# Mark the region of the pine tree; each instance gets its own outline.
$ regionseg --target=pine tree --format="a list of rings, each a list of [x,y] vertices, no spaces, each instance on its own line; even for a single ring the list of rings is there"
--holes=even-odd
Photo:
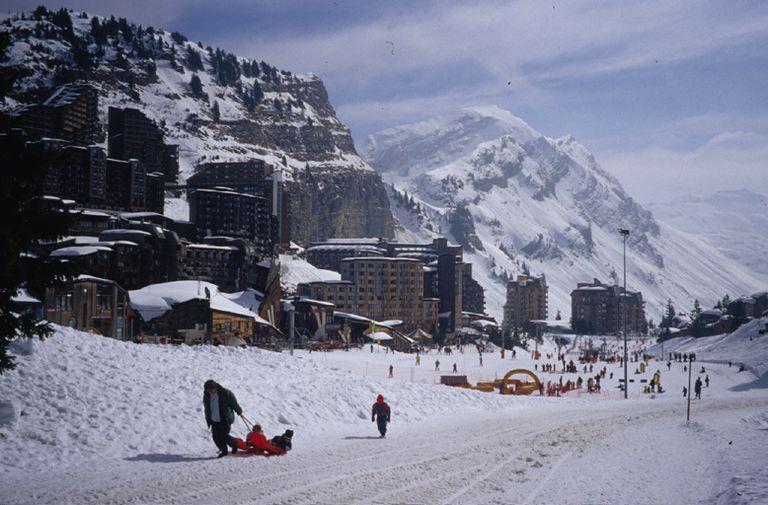
[[[186,64],[189,69],[194,72],[198,71],[202,71],[204,68],[202,60],[200,54],[190,45],[187,49]]]
[[[692,311],[691,312],[691,320],[694,321],[700,317],[702,312],[701,306],[699,300],[695,298],[694,303],[694,307]]]
[[[212,108],[212,117],[214,122],[217,123],[220,121],[220,111],[218,101],[214,100],[214,102]]]
[[[30,146],[24,134],[13,132],[5,136],[0,136],[0,164],[3,168],[3,183],[0,187],[0,214],[3,218],[0,222],[0,262],[3,266],[0,276],[0,374],[15,367],[14,358],[8,354],[8,345],[15,336],[44,338],[53,331],[47,322],[37,322],[31,314],[19,314],[12,309],[12,298],[17,294],[17,290],[23,283],[30,294],[40,297],[44,294],[45,289],[68,277],[72,267],[68,264],[42,257],[26,254],[32,247],[42,241],[54,241],[67,234],[71,225],[71,216],[58,205],[54,205],[42,199],[43,180],[52,162],[52,155]],[[0,117],[0,131],[7,131],[10,123],[4,115]]]
[[[194,96],[203,96],[203,89],[202,84],[198,75],[194,73],[191,78],[190,83],[190,87],[191,91]]]
[[[660,327],[668,327],[673,325],[673,322],[676,316],[676,312],[671,300],[672,299],[668,299],[667,305],[665,310],[665,314],[660,323]]]

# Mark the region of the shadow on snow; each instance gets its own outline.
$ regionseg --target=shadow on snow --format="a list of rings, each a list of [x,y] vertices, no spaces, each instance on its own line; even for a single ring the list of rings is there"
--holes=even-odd
[[[124,458],[127,461],[144,461],[152,463],[169,463],[192,462],[216,459],[216,456],[206,457],[201,457],[189,456],[178,454],[164,454],[159,453],[155,454],[139,454],[135,456]]]

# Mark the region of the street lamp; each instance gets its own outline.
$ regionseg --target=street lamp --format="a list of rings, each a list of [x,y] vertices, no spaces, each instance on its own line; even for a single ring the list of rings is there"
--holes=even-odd
[[[621,298],[621,309],[623,321],[624,359],[624,398],[628,399],[628,358],[627,335],[627,323],[626,302],[627,290],[626,280],[627,276],[626,259],[626,241],[630,234],[629,229],[617,229],[623,238],[623,258],[624,280],[624,291]]]

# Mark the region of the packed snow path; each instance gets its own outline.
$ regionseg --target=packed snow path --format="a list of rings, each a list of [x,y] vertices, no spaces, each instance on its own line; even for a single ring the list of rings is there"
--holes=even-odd
[[[220,460],[193,455],[159,453],[134,456],[121,460],[116,454],[114,464],[87,465],[7,483],[4,503],[194,504],[215,503],[270,504],[335,504],[358,503],[406,504],[555,503],[573,504],[618,503],[754,503],[768,499],[768,473],[763,460],[768,448],[768,396],[736,395],[732,398],[695,401],[692,424],[685,425],[685,402],[616,401],[597,403],[591,408],[568,406],[526,410],[505,415],[489,414],[470,417],[443,417],[403,427],[394,415],[388,439],[378,439],[374,425],[364,422],[343,432],[333,431],[280,458],[230,457]]]

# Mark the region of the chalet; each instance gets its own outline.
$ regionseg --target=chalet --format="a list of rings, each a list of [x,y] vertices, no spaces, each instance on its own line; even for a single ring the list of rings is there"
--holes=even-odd
[[[130,292],[132,308],[140,315],[142,336],[144,340],[174,343],[212,343],[218,345],[241,345],[254,344],[261,333],[278,331],[274,326],[249,308],[239,304],[236,300],[243,299],[243,293],[224,294],[213,284],[201,281],[187,280],[150,285]]]
[[[121,340],[132,340],[134,335],[133,312],[129,305],[128,292],[111,280],[85,275],[81,275],[73,281],[58,287],[47,287],[45,297],[45,319],[60,325]]]

